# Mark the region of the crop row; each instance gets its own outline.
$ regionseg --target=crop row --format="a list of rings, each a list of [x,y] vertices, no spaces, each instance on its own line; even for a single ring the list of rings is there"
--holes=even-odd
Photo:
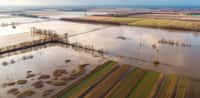
[[[158,72],[147,70],[146,70],[139,68],[134,68],[129,65],[126,65],[118,66],[116,62],[115,62],[110,61],[98,67],[86,76],[82,78],[68,87],[64,90],[57,94],[55,98],[200,98],[198,92],[200,88],[199,83],[198,81],[195,81],[185,77],[178,77],[177,75],[171,74],[165,74]]]
[[[162,19],[145,18],[133,18],[127,17],[129,18],[125,17],[105,17],[93,16],[89,16],[91,17],[87,17],[85,18],[89,21],[102,22],[111,22],[115,23],[124,24],[132,26],[134,26],[148,27],[157,28],[170,29],[181,30],[196,31],[200,31],[200,27],[199,29],[200,23],[198,22],[189,21],[179,20]],[[85,19],[84,17],[83,19]]]
[[[99,68],[98,68],[94,71],[92,72],[87,76],[83,79],[82,79],[79,81],[75,83],[65,90],[60,93],[61,94],[56,95],[56,97],[61,98],[77,98],[87,90],[91,88],[93,84],[94,85],[97,84],[99,81],[107,75],[113,70],[117,68],[117,63],[115,62],[108,62],[104,64],[103,65],[103,66]]]
[[[104,96],[119,80],[122,75],[123,75],[129,70],[130,66],[128,65],[124,65],[122,66],[116,70],[112,73],[105,79],[91,90],[84,98],[100,98]]]
[[[135,68],[135,69],[129,72],[126,77],[117,84],[107,95],[106,98],[126,98],[131,91],[136,85],[139,81],[144,75],[145,74],[145,70],[139,69],[140,68]]]
[[[175,75],[167,75],[161,85],[159,92],[157,92],[156,98],[171,98],[173,95],[174,94],[177,82],[177,76]]]
[[[159,80],[160,74],[161,73],[151,71],[147,71],[144,76],[134,89],[133,89],[128,97],[129,98],[149,98],[151,95],[154,89],[153,89],[155,85],[156,85],[158,80]]]

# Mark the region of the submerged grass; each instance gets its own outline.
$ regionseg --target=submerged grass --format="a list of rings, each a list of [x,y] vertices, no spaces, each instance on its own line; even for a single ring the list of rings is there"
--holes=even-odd
[[[65,94],[64,92],[61,96],[57,96],[57,98],[77,98],[87,90],[94,84],[99,80],[106,76],[108,74],[115,68],[116,68],[116,62],[110,62],[105,64],[104,63],[103,67],[97,70],[89,75],[77,84],[72,86],[69,90],[65,91]]]
[[[149,98],[149,96],[150,96],[153,89],[154,85],[156,85],[156,81],[158,81],[160,76],[160,73],[158,72],[149,71],[145,73],[145,75],[142,79],[137,85],[131,92],[129,96],[127,97],[130,98]]]

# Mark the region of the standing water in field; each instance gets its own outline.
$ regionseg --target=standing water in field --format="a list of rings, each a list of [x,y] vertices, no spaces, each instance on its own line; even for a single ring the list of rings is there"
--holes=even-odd
[[[75,43],[79,43],[83,45],[90,45],[95,47],[95,49],[103,49],[105,53],[111,54],[109,55],[114,56],[118,56],[119,60],[126,63],[134,64],[134,65],[152,69],[164,72],[171,72],[180,73],[191,76],[196,78],[200,78],[198,74],[199,74],[199,66],[200,60],[199,62],[200,54],[200,37],[198,36],[198,32],[175,31],[155,29],[136,27],[122,26],[118,27],[118,26],[111,27],[96,31],[86,34],[78,36],[72,37],[70,38],[70,42]],[[154,66],[159,64],[163,66]]]

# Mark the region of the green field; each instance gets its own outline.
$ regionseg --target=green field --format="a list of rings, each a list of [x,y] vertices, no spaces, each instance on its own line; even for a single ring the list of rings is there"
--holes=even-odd
[[[127,25],[134,26],[140,26],[145,27],[160,28],[168,29],[181,30],[187,30],[196,31],[200,31],[200,27],[199,29],[200,23],[194,22],[185,21],[175,20],[159,19],[143,19],[143,20],[130,23]]]
[[[106,66],[98,70],[93,73],[92,73],[88,76],[82,81],[78,84],[74,85],[71,87],[69,88],[72,88],[68,90],[60,96],[57,97],[60,98],[77,98],[83,93],[91,87],[91,85],[96,84],[94,83],[98,83],[96,82],[101,79],[111,72],[113,69],[117,67],[116,64],[118,64],[114,62],[111,62],[107,63],[103,66]]]
[[[110,61],[104,64],[100,66],[99,66],[89,73],[89,74],[75,82],[70,86],[64,89],[54,96],[53,98],[80,98],[78,97],[85,98],[200,98],[199,89],[200,91],[200,81],[189,78],[182,76],[178,76],[174,74],[166,74],[154,71],[146,70],[139,68],[135,68],[129,65],[125,65],[119,66],[116,62]]]
[[[121,81],[109,92],[105,98],[126,98],[130,92],[136,85],[140,79],[144,76],[145,70],[139,69],[141,68],[137,68],[128,73],[128,75]]]
[[[157,95],[156,98],[171,98],[172,97],[175,90],[176,85],[177,81],[177,76],[175,75],[167,75],[162,83],[161,87],[159,91],[158,93],[157,91]]]
[[[106,94],[116,83],[116,81],[117,83],[122,75],[123,75],[129,70],[130,66],[128,65],[122,65],[122,66],[112,73],[104,80],[92,89],[91,90],[84,98],[100,98]]]
[[[186,93],[188,85],[188,79],[183,77],[182,76],[179,80],[177,87],[176,95],[175,98],[185,98]]]
[[[136,22],[142,20],[142,18],[123,18],[111,17],[113,18],[109,17],[111,18],[105,18],[102,20],[107,21],[116,22],[125,23],[129,23]]]
[[[96,16],[94,17],[90,17],[86,19],[90,20],[91,18],[91,20],[102,21],[115,22],[123,24],[126,24],[130,26],[139,26],[144,27],[159,28],[168,29],[177,30],[181,30],[196,31],[200,31],[200,22],[188,21],[178,20],[162,19],[145,18],[138,18],[122,17],[107,17],[99,18]]]
[[[147,71],[149,72],[146,72],[144,77],[142,79],[137,85],[131,92],[129,96],[127,97],[130,98],[149,98],[150,94],[151,95],[153,88],[156,84],[156,81],[158,81],[160,76],[160,73],[151,71]]]

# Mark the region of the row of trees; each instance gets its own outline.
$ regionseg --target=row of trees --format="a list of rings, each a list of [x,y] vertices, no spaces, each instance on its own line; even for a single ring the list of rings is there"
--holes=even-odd
[[[35,27],[32,27],[31,30],[31,34],[34,34],[32,35],[37,34],[38,36],[38,34],[42,36],[45,36],[52,40],[57,41],[61,41],[65,43],[68,43],[68,33],[66,33],[62,36],[57,34],[56,31],[45,29],[39,29]]]
[[[173,40],[170,40],[162,39],[158,41],[159,44],[163,44],[168,45],[175,46],[188,47],[189,48],[193,46],[190,44],[185,43]]]
[[[80,43],[72,43],[72,45],[71,43],[72,47],[79,48],[90,51],[95,51],[102,54],[104,53],[103,49],[95,49],[95,47],[91,45],[83,45]]]

